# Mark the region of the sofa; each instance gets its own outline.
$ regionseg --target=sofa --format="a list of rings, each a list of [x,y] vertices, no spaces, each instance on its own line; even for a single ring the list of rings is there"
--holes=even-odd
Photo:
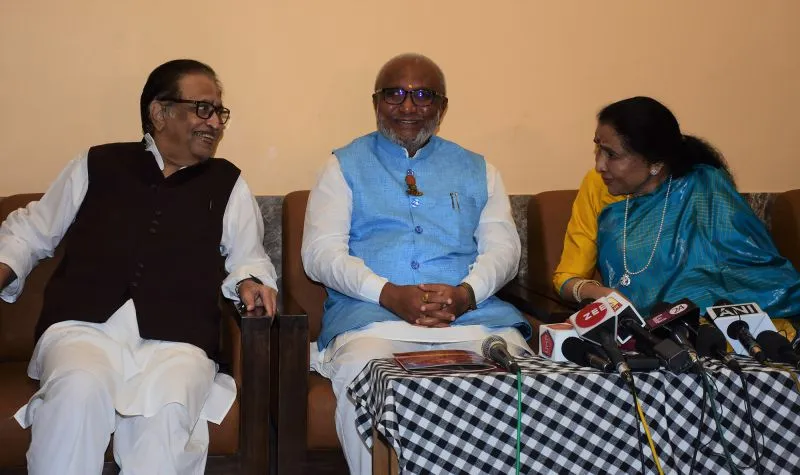
[[[221,425],[210,424],[210,446],[207,473],[234,473],[265,474],[269,470],[270,425],[268,408],[266,402],[269,398],[270,331],[273,318],[265,316],[240,316],[231,303],[221,299],[220,304],[223,311],[220,346],[221,368],[233,375],[239,389],[237,398]],[[45,285],[62,257],[62,251],[58,247],[54,256],[41,262],[29,276],[22,294],[15,304],[10,304],[0,301],[0,473],[26,473],[26,453],[30,440],[30,429],[23,430],[11,416],[38,390],[38,382],[27,378],[27,367],[34,345],[34,327],[41,309]],[[23,194],[6,197],[0,201],[0,221],[4,221],[9,213],[39,198],[42,194]],[[104,473],[116,473],[116,467],[110,449],[107,454]]]
[[[336,433],[334,420],[335,400],[330,383],[316,373],[309,372],[309,345],[319,334],[326,288],[306,277],[300,255],[303,230],[303,219],[309,192],[305,190],[286,194],[282,208],[282,285],[283,313],[278,317],[273,334],[274,342],[272,385],[275,395],[270,402],[273,421],[276,425],[276,450],[273,455],[278,474],[310,473],[347,473],[346,465]],[[518,277],[497,294],[520,308],[536,329],[541,323],[563,321],[574,309],[561,300],[553,288],[551,278],[562,252],[564,235],[577,189],[542,192],[532,196],[511,196],[512,209],[523,246],[523,253]],[[800,190],[777,194],[762,193],[745,195],[752,208],[771,230],[779,250],[793,261],[795,268],[800,269]],[[535,351],[538,346],[538,337],[528,341]]]
[[[284,196],[257,196],[265,224],[265,248],[275,264],[279,277],[281,315],[270,330],[269,321],[242,319],[240,327],[228,305],[224,322],[223,352],[232,360],[232,370],[241,389],[239,399],[221,427],[211,426],[211,448],[207,473],[267,473],[263,468],[267,462],[280,473],[348,473],[336,434],[333,417],[335,402],[329,381],[308,371],[308,343],[319,335],[325,288],[307,278],[300,260],[303,221],[308,191],[297,191]],[[551,275],[560,257],[565,230],[576,190],[561,190],[529,195],[511,195],[511,208],[523,244],[519,276],[499,293],[526,312],[534,325],[564,318],[570,310],[552,290]],[[0,304],[0,473],[22,473],[24,469],[11,472],[8,467],[24,467],[29,432],[21,429],[10,417],[36,389],[36,383],[25,376],[25,368],[33,346],[33,327],[40,308],[44,285],[58,260],[58,256],[39,265],[32,275],[20,301],[13,305]],[[800,270],[800,189],[788,192],[745,194],[755,212],[768,226],[780,251]],[[6,215],[39,195],[19,195],[0,200],[0,221]],[[271,441],[273,450],[268,461],[266,447]],[[274,432],[267,431],[270,423],[274,426]]]

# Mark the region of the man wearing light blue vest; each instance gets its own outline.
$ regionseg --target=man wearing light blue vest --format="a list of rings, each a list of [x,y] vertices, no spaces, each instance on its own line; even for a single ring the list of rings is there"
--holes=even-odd
[[[414,53],[393,57],[378,73],[372,98],[379,129],[333,152],[310,195],[305,220],[302,254],[306,274],[327,286],[328,295],[319,340],[312,347],[311,368],[330,379],[337,398],[336,427],[351,473],[372,473],[371,453],[356,432],[355,408],[345,389],[370,359],[391,357],[393,353],[437,349],[465,349],[479,352],[482,341],[490,335],[499,335],[507,341],[512,354],[532,353],[526,343],[532,328],[515,308],[492,295],[516,275],[520,254],[520,243],[500,174],[483,157],[434,135],[447,108],[444,74],[429,58]]]

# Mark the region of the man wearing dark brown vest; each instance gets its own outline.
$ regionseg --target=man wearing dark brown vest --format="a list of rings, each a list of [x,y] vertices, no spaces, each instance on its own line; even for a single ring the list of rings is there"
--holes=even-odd
[[[94,146],[71,162],[41,200],[10,215],[0,229],[0,298],[11,303],[21,294],[25,279],[38,260],[51,254],[60,241],[64,241],[65,256],[48,284],[36,332],[37,344],[27,373],[40,381],[40,389],[15,416],[23,427],[32,426],[32,441],[27,455],[29,474],[100,474],[104,455],[113,432],[115,460],[126,474],[203,474],[208,450],[208,421],[220,423],[235,399],[236,389],[231,377],[217,372],[215,357],[219,339],[218,291],[252,309],[262,305],[270,315],[276,311],[276,272],[262,246],[263,226],[260,211],[237,166],[213,156],[231,111],[222,106],[222,88],[212,68],[193,60],[174,60],[160,66],[151,73],[141,95],[140,108],[144,138],[139,142]]]

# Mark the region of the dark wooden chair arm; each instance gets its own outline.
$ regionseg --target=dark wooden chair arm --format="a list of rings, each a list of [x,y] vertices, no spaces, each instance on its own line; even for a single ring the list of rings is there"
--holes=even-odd
[[[270,434],[270,413],[266,403],[270,395],[271,329],[274,318],[264,313],[263,308],[259,308],[254,311],[241,313],[229,302],[233,312],[223,312],[234,319],[240,332],[240,351],[234,353],[232,365],[234,376],[240,386],[240,449],[242,474],[261,474],[269,472]]]
[[[520,278],[516,278],[504,286],[497,294],[499,298],[510,303],[522,312],[535,318],[544,324],[562,322],[577,310],[577,305],[560,299],[553,290],[542,288]]]
[[[308,316],[304,315],[281,315],[277,317],[276,330],[272,335],[277,357],[272,359],[273,396],[270,400],[271,416],[275,422],[279,436],[275,453],[280,460],[276,461],[278,466],[301,473],[305,464],[307,447],[309,372],[309,335]]]

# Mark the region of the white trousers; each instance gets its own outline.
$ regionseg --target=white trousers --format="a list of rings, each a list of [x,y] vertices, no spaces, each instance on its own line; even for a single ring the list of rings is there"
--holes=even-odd
[[[116,412],[113,402],[120,375],[108,364],[104,364],[105,353],[87,342],[60,342],[50,348],[44,362],[45,374],[50,373],[52,366],[59,365],[58,375],[46,379],[48,386],[45,397],[39,400],[33,414],[32,427],[32,440],[27,455],[29,474],[34,475],[64,474],[69,475],[101,474],[110,435],[114,432],[114,457],[124,475],[149,474],[200,474],[204,472],[208,448],[208,429],[206,420],[192,421],[185,407],[176,403],[167,404],[150,416],[123,416]],[[184,380],[191,387],[192,364],[176,366],[161,376],[173,384],[177,380]],[[71,368],[64,368],[64,362],[68,362]],[[59,357],[69,353],[68,359]]]
[[[331,380],[333,391],[337,399],[335,418],[337,434],[343,449],[351,474],[372,474],[372,461],[371,450],[360,437],[356,428],[356,406],[345,390],[371,359],[392,357],[393,353],[430,350],[456,349],[473,351],[480,354],[483,340],[474,340],[444,343],[425,343],[369,337],[365,337],[352,340],[337,349],[334,354],[324,355],[323,360],[317,367],[312,356],[312,369],[327,377]],[[494,333],[506,339],[511,355],[533,354],[517,329],[507,329]],[[329,347],[337,347],[335,340]]]
[[[215,378],[216,366],[201,349],[186,344],[139,339],[133,307],[127,304],[105,323],[65,322],[53,326],[40,338],[29,368],[29,376],[40,380],[41,388],[15,416],[22,426],[32,425],[32,440],[27,455],[29,473],[33,475],[88,475],[101,473],[110,437],[114,434],[114,457],[124,475],[184,475],[204,473],[208,448],[208,419],[219,423],[235,397],[235,385],[224,390],[215,389],[216,380],[229,378]]]

